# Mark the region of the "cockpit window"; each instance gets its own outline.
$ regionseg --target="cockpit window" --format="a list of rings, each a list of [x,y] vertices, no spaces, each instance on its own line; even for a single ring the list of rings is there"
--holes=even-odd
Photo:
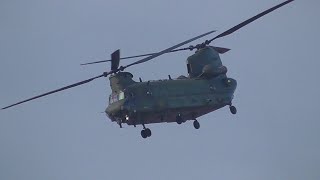
[[[118,99],[121,100],[125,98],[124,93],[125,92],[120,91],[119,96],[118,94]]]
[[[120,91],[119,93],[114,93],[109,96],[109,104],[116,102],[125,98],[124,92]]]

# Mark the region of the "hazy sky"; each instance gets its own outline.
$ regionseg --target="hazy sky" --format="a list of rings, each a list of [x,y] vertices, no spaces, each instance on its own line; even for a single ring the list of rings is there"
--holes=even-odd
[[[319,10],[320,4],[318,0],[297,0],[233,34],[215,41],[215,45],[233,49],[221,57],[229,70],[228,76],[237,79],[238,85],[233,103],[238,109],[238,115],[232,115],[227,107],[199,118],[201,127],[198,131],[194,129],[191,121],[180,125],[175,123],[148,125],[153,134],[151,138],[143,139],[140,135],[141,127],[124,126],[122,130],[102,113],[107,105],[107,98],[111,91],[108,79],[100,79],[86,85],[56,94],[0,112],[0,180],[64,180],[149,179],[158,180],[177,179],[190,180],[199,179],[254,180],[299,180],[303,179],[314,180],[320,179],[320,122],[319,47],[320,37]],[[282,2],[281,0],[241,0],[214,0],[182,1],[163,0],[159,1],[99,0],[0,0],[0,7],[0,106],[5,106],[32,96],[98,75],[111,68],[109,64],[94,65],[89,67],[80,67],[80,63],[108,58],[113,51],[120,48],[123,56],[133,55],[161,50],[195,36],[214,29],[219,33],[262,11]],[[153,61],[127,69],[134,74],[134,80],[166,79],[169,73],[173,78],[186,73],[185,59],[194,52],[181,52],[161,56]],[[215,37],[211,35],[192,44]]]

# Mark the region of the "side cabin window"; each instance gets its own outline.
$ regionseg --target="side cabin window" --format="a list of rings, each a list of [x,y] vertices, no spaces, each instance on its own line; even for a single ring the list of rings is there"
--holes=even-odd
[[[120,91],[119,93],[114,93],[109,96],[109,104],[111,104],[120,100],[124,99],[125,97],[124,92]]]

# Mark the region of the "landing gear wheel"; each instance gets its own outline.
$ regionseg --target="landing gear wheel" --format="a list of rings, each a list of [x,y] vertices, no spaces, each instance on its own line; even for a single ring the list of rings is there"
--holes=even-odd
[[[144,130],[146,133],[148,138],[149,137],[152,135],[152,134],[150,129],[148,128]]]
[[[143,138],[147,138],[148,136],[147,137],[147,133],[144,128],[142,131],[141,129],[141,135]]]
[[[196,119],[193,123],[193,125],[195,129],[199,129],[200,128],[200,124]]]
[[[152,134],[150,129],[148,128],[141,130],[141,136],[144,138],[150,137]]]
[[[234,114],[238,113],[237,112],[237,110],[235,106],[230,106],[229,108],[231,113]]]
[[[182,124],[183,122],[182,116],[179,114],[176,116],[176,121],[178,124]]]

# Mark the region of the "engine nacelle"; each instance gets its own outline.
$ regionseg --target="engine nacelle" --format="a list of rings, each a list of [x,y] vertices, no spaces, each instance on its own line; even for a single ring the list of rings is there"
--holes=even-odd
[[[225,66],[215,67],[211,64],[210,64],[203,66],[202,74],[199,76],[204,77],[202,76],[209,78],[215,77],[222,74],[226,74],[227,72],[227,68]]]
[[[194,54],[187,59],[187,66],[190,79],[191,78],[196,78],[205,75],[211,77],[211,76],[215,76],[219,74],[225,73],[227,69],[223,66],[218,52],[213,48],[209,46],[208,46],[201,49],[200,49]]]

